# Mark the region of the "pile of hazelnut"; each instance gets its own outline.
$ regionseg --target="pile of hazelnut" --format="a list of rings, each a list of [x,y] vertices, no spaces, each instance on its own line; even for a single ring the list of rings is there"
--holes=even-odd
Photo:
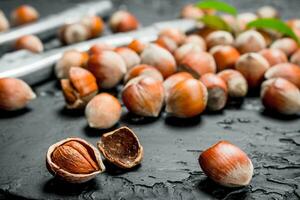
[[[300,50],[296,41],[269,30],[246,29],[247,23],[258,18],[271,17],[278,17],[278,13],[273,7],[262,7],[255,13],[247,13],[239,14],[236,18],[228,15],[222,15],[223,19],[229,23],[236,32],[232,33],[222,30],[218,30],[205,26],[188,35],[176,29],[168,28],[162,30],[155,41],[148,44],[138,40],[133,40],[128,46],[116,47],[103,43],[96,44],[90,48],[88,52],[81,52],[74,50],[66,51],[55,66],[55,74],[60,81],[67,109],[84,109],[87,122],[91,128],[104,129],[113,127],[120,119],[122,112],[121,101],[106,91],[119,85],[123,85],[121,93],[122,101],[128,111],[136,115],[146,117],[158,117],[163,109],[170,115],[180,118],[188,118],[198,116],[206,110],[211,112],[223,110],[228,102],[236,98],[244,98],[250,90],[261,90],[261,100],[266,109],[287,115],[300,113]],[[105,170],[97,149],[80,138],[71,138],[57,143],[49,148],[47,155],[47,166],[51,172],[70,182],[82,182]],[[247,154],[234,145],[226,141],[221,141],[201,153],[199,160],[199,164],[206,175],[219,184],[230,187],[238,187],[248,185],[253,175],[253,165]],[[98,145],[101,152],[106,159],[122,168],[130,168],[141,162],[143,149],[134,133],[127,128],[122,128],[103,135]],[[19,109],[25,106],[35,95],[27,84],[17,79],[5,78],[0,80],[0,108],[7,110]],[[110,24],[114,31],[128,31],[137,28],[138,22],[130,17],[120,17],[122,10],[113,15]],[[214,14],[213,10],[202,10],[192,5],[187,5],[181,12],[181,17],[196,19],[207,13]],[[294,19],[286,23],[300,34],[300,20]]]

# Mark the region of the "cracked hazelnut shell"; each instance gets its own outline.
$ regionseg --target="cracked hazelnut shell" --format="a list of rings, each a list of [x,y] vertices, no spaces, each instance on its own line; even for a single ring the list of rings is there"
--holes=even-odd
[[[105,166],[103,165],[100,154],[95,147],[84,140],[79,138],[67,138],[56,143],[50,146],[47,152],[46,159],[46,165],[48,170],[52,175],[61,179],[67,182],[74,183],[81,183],[86,182],[94,178],[97,174],[101,173],[105,170]]]
[[[205,174],[211,179],[217,183],[224,186],[229,187],[240,187],[245,186],[249,184],[252,178],[253,174],[253,167],[252,163],[250,159],[245,152],[236,146],[226,141],[221,141],[210,147],[201,153],[199,157],[199,162],[200,166]]]
[[[143,157],[144,151],[142,146],[140,143],[138,138],[134,132],[127,127],[122,127],[116,130],[103,134],[100,140],[97,144],[98,148],[104,157],[111,163],[121,168],[125,169],[129,169],[134,167],[141,163]]]

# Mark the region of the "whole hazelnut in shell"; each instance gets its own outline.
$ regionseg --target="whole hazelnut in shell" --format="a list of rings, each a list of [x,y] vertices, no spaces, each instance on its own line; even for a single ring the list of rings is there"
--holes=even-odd
[[[11,16],[11,21],[13,25],[17,26],[27,24],[35,21],[38,20],[39,16],[39,14],[35,8],[31,6],[27,5],[22,5],[16,8],[16,9],[12,11]]]
[[[266,48],[266,42],[262,34],[257,31],[253,30],[250,30],[246,31],[237,36],[235,43],[236,48],[238,49],[241,54],[249,53],[250,52],[258,52],[261,50]]]
[[[120,48],[116,48],[115,51],[117,53],[122,57],[126,65],[127,69],[127,71],[129,70],[135,66],[139,64],[140,64],[141,60],[138,54],[134,51],[127,47],[118,47]]]
[[[230,69],[234,68],[235,65],[240,56],[240,54],[237,49],[231,46],[227,45],[220,45],[214,47],[210,50],[210,54],[214,57],[216,64],[217,67],[217,71],[221,71],[226,69]]]
[[[139,24],[139,22],[135,16],[131,13],[127,11],[123,11],[121,10],[114,13],[113,14],[110,19],[109,22],[110,27],[113,32],[126,32],[130,31],[135,30],[138,28]]]
[[[25,49],[30,51],[34,53],[39,53],[43,52],[44,46],[43,48],[43,43],[41,41],[37,36],[31,35],[26,35],[17,39],[15,43],[15,49],[19,50],[21,49]]]
[[[10,27],[9,23],[5,15],[1,9],[0,12],[0,32],[7,31]]]
[[[288,59],[285,53],[279,49],[264,49],[259,52],[269,63],[271,67],[275,65],[280,63],[284,63],[288,62]]]
[[[124,78],[124,82],[126,83],[130,80],[136,77],[141,76],[147,76],[151,77],[156,80],[161,81],[163,81],[163,77],[159,71],[154,67],[149,65],[143,64],[135,66],[129,70],[126,74]]]

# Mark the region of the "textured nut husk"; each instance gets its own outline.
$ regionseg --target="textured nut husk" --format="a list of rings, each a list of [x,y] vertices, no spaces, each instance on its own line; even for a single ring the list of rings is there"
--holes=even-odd
[[[288,59],[285,53],[279,49],[264,49],[259,52],[269,63],[271,67],[277,64],[282,63],[288,62]]]
[[[157,40],[154,42],[158,45],[164,48],[170,52],[171,53],[173,53],[178,47],[177,43],[171,38],[161,35],[163,36],[159,36]]]
[[[154,67],[149,65],[143,64],[135,66],[129,70],[126,74],[124,78],[124,82],[126,83],[130,80],[136,77],[141,76],[148,76],[154,78],[154,79],[159,81],[163,81],[163,77],[159,71]]]
[[[205,110],[207,103],[208,93],[206,87],[199,80],[193,79],[187,79],[177,83],[176,85],[171,88],[166,100],[166,111],[172,115],[178,117],[182,118],[186,118],[193,117],[201,113]]]
[[[81,23],[75,23],[71,24],[68,24],[62,27],[59,31],[58,36],[61,42],[65,44],[72,44],[84,41],[90,38],[91,37],[91,33],[88,27]]]
[[[38,53],[42,52],[44,48],[42,43],[40,39],[37,37],[33,35],[27,35],[23,36],[18,39],[17,40],[15,44],[15,49],[25,49],[30,51],[34,53]]]
[[[189,4],[185,6],[181,9],[180,16],[181,18],[194,19],[196,20],[200,18],[204,15],[204,12],[200,9],[194,5],[193,4]]]
[[[227,45],[219,45],[221,46],[216,46],[211,49],[210,52],[214,58],[217,66],[217,70],[220,71],[227,69],[235,68],[234,67],[235,65],[240,56],[240,54],[237,50],[237,49],[231,46]]]
[[[0,32],[7,31],[10,27],[9,23],[5,15],[1,9],[0,12]]]
[[[253,172],[253,166],[251,161],[245,152],[244,152],[239,148],[232,144],[226,141],[221,141],[216,144],[212,146],[200,154],[199,158],[199,162],[200,166],[205,174],[211,179],[221,185],[229,187],[240,187],[245,186],[249,184],[252,178]]]
[[[292,83],[282,78],[276,78],[267,80],[262,84],[261,89],[261,99],[264,106],[269,110],[278,112],[282,114],[290,115],[299,113],[300,111],[300,92],[298,88]]]
[[[166,100],[170,92],[171,88],[181,81],[192,78],[194,77],[189,73],[187,72],[179,72],[177,73],[176,73],[172,75],[165,80],[163,84],[165,92],[165,98]]]
[[[235,70],[229,69],[228,69],[218,73],[218,76],[224,80],[227,85],[228,90],[228,94],[230,97],[237,98],[244,97],[247,95],[248,89],[248,85],[246,80],[243,75],[239,72]]]
[[[265,72],[265,77],[266,79],[277,78],[283,78],[291,82],[297,86],[300,90],[300,66],[290,63],[280,63],[282,64],[278,64],[272,67]]]
[[[105,167],[103,163],[102,162],[100,154],[96,148],[95,147],[84,140],[79,138],[68,138],[63,140],[62,140],[50,146],[47,152],[46,159],[46,164],[47,168],[52,175],[70,183],[81,183],[86,182],[90,180],[96,176],[96,175],[105,171]],[[95,163],[97,164],[98,170],[88,173],[72,173],[64,169],[60,166],[53,162],[52,155],[56,148],[57,148],[68,142],[72,142],[70,141],[74,141],[79,143],[84,146]]]
[[[84,25],[88,27],[90,33],[90,37],[93,38],[100,36],[103,32],[104,28],[104,23],[101,17],[97,16],[85,16],[80,22]]]
[[[250,30],[246,31],[237,36],[235,43],[235,47],[238,49],[241,54],[243,54],[251,52],[257,52],[261,50],[266,48],[266,42],[264,38],[258,31],[253,30]]]
[[[117,98],[107,93],[101,93],[92,98],[87,105],[85,109],[85,115],[87,120],[90,127],[94,128],[105,129],[110,128],[116,124],[119,120],[121,116],[122,110],[121,105]]]
[[[13,78],[0,78],[0,109],[5,110],[11,111],[21,109],[25,107],[30,101],[36,98],[36,95],[32,90],[29,85],[23,81],[19,79]]]
[[[55,71],[56,77],[60,79],[64,78],[68,78],[69,71],[71,67],[86,67],[89,56],[88,55],[86,52],[80,52],[76,50],[67,50],[69,51],[65,51],[62,56],[58,61],[55,66]]]
[[[125,47],[118,47],[120,48],[116,48],[115,51],[117,53],[122,57],[126,65],[127,69],[127,71],[129,70],[135,66],[139,64],[140,64],[141,60],[139,56],[136,52],[129,48]]]
[[[128,169],[132,168],[141,163],[143,157],[144,151],[142,146],[139,141],[138,137],[136,135],[132,130],[127,127],[122,127],[113,131],[103,134],[100,141],[97,144],[98,148],[104,157],[111,163],[119,167],[124,169]]]
[[[91,55],[88,62],[87,69],[92,72],[92,74],[96,77],[98,84],[102,86],[101,87],[105,89],[109,89],[115,87],[123,78],[127,70],[126,65],[124,61],[120,55],[113,51],[103,51],[99,53]]]
[[[110,27],[113,32],[126,32],[131,31],[137,29],[139,25],[139,21],[137,19],[133,14],[126,11],[118,11],[114,13],[113,14],[110,19],[109,22]]]
[[[259,86],[263,80],[264,78],[264,73],[268,70],[270,66],[268,62],[264,57],[257,53],[249,53],[242,55],[237,62],[235,67],[239,72],[243,74],[243,75],[246,79],[248,83],[249,88],[254,88]]]
[[[215,31],[211,33],[206,37],[206,41],[208,48],[211,48],[215,46],[222,45],[233,45],[234,41],[232,34],[226,31]]]
[[[157,117],[159,114],[163,105],[164,97],[164,89],[161,81],[156,80],[150,77],[144,76],[140,76],[130,80],[123,89],[122,94],[122,98],[125,105],[129,111],[136,114],[141,116],[152,117]]]
[[[179,70],[182,71],[186,71],[190,73],[196,78],[198,78],[203,75],[207,73],[216,73],[216,64],[214,59],[213,56],[206,52],[202,52],[194,53],[196,52],[192,52],[188,54],[180,61],[179,66]]]
[[[203,49],[200,45],[193,43],[187,43],[180,46],[180,47],[175,50],[174,54],[174,58],[175,58],[177,63],[180,64],[181,61],[188,55],[192,53],[199,53],[204,51],[206,49]]]
[[[25,24],[30,23],[35,21],[39,18],[39,14],[36,9],[31,6],[27,5],[22,5],[18,7],[11,13],[11,20],[12,24],[16,26]]]
[[[63,79],[62,78],[61,83],[63,94],[67,104],[67,108],[72,109],[79,109],[84,108],[87,103],[97,94],[98,90],[98,88],[95,77],[88,71],[82,68],[76,67],[72,67],[69,71],[69,79]]]
[[[147,64],[153,66],[159,70],[163,76],[165,78],[166,78],[176,72],[176,64],[175,60],[173,56],[170,52],[163,48],[155,44],[150,44],[145,48],[141,54],[141,63],[143,64]]]
[[[179,45],[183,44],[184,41],[186,36],[181,30],[174,28],[166,28],[162,30],[159,34],[159,36],[165,36],[170,38],[174,41],[175,41],[177,45]]]
[[[225,106],[227,101],[228,95],[228,91],[226,83],[219,77],[215,74],[209,73],[205,74],[200,78],[200,80],[206,87],[208,92],[208,95],[207,108],[212,111],[217,111],[222,110]]]
[[[298,50],[299,47],[296,41],[290,38],[282,38],[277,40],[269,47],[272,49],[279,49],[283,51],[288,57]]]

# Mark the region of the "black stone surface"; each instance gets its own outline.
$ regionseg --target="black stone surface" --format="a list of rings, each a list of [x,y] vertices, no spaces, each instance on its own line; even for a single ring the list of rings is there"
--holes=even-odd
[[[53,178],[48,172],[45,166],[45,154],[50,145],[62,139],[72,136],[77,136],[85,139],[95,145],[103,131],[89,129],[82,113],[69,112],[64,107],[64,101],[56,82],[52,80],[35,86],[34,89],[38,96],[26,109],[16,112],[0,112],[0,199],[202,199],[283,199],[294,200],[300,198],[300,121],[299,116],[286,117],[266,112],[257,97],[248,97],[242,102],[233,102],[222,113],[206,113],[193,119],[181,120],[167,116],[164,112],[158,119],[143,119],[131,115],[124,109],[122,120],[117,126],[126,125],[133,129],[138,135],[145,150],[144,160],[140,166],[129,172],[125,172],[109,167],[107,171],[88,183],[80,185],[72,185],[61,182]],[[255,167],[254,176],[250,185],[244,188],[230,189],[219,186],[206,178],[199,166],[197,160],[200,152],[220,140],[227,140],[243,149],[251,158]],[[117,7],[126,8],[137,15],[145,26],[156,21],[172,19],[178,15],[180,7],[188,2],[175,0],[155,1],[127,0],[129,1],[114,1]],[[232,1],[228,1],[238,7],[240,11],[250,11],[262,5],[269,4],[278,8],[284,17],[300,17],[298,11],[300,4],[300,0],[268,0],[264,1],[254,0]],[[59,11],[77,2],[69,0],[44,1],[0,0],[0,8],[7,12],[17,5],[24,2],[34,5],[44,15]]]

